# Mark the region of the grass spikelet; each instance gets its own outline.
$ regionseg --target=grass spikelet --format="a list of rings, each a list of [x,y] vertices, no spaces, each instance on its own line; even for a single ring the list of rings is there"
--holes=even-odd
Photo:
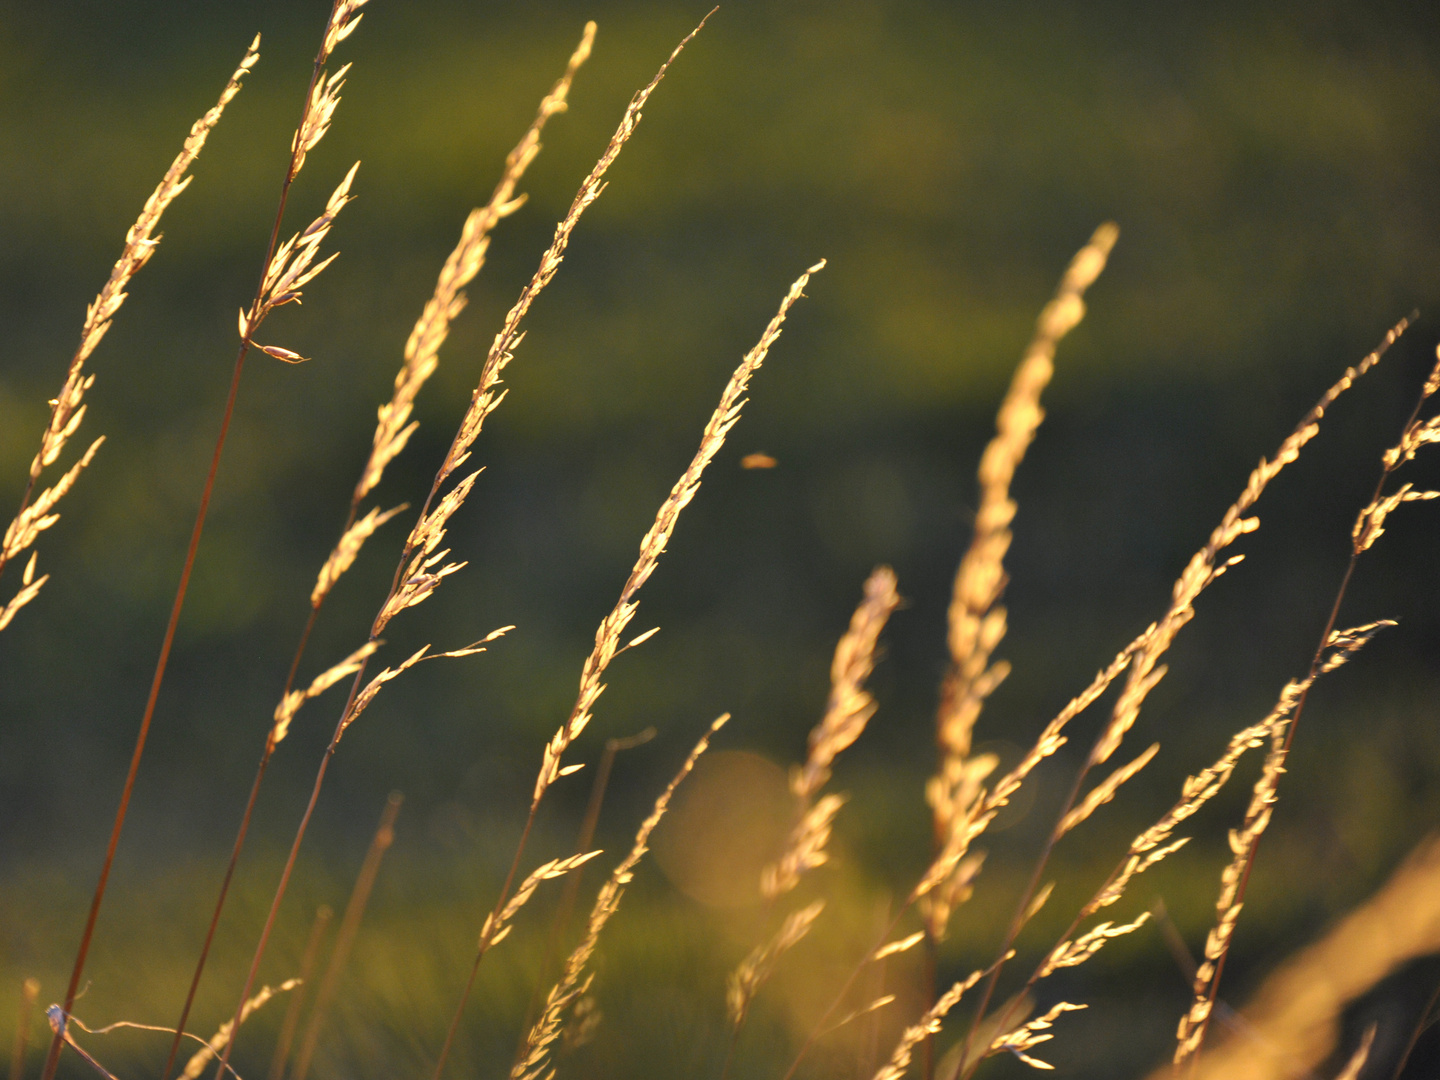
[[[935,817],[936,836],[941,845],[966,816],[967,807],[954,796],[966,787],[963,764],[970,752],[972,730],[987,697],[1009,673],[1008,662],[991,663],[991,656],[1007,631],[1007,612],[999,603],[1007,581],[1003,561],[1012,540],[1010,529],[1016,510],[1009,486],[1044,416],[1039,397],[1053,376],[1055,350],[1059,340],[1080,322],[1084,313],[1083,294],[1100,274],[1119,233],[1114,223],[1103,224],[1071,262],[1056,293],[1038,317],[1035,332],[1015,372],[996,419],[997,432],[985,450],[979,468],[980,501],[972,541],[957,570],[948,617],[948,641],[951,663],[942,685],[936,728],[942,766],[927,792]]]
[[[1055,1019],[1064,1012],[1083,1010],[1088,1006],[1061,1001],[1041,1016],[996,1039],[988,1049],[991,1054],[1007,1051],[1029,1066],[1041,1070],[1053,1070],[1055,1066],[1026,1054],[1028,1050],[1054,1037],[1049,1031]]]
[[[198,1080],[208,1063],[229,1043],[234,1024],[234,1019],[225,1021],[207,1043],[190,1058],[181,1074],[184,1080]],[[300,979],[292,977],[274,988],[265,985],[252,997],[245,1000],[239,1015],[241,1025],[258,1009],[264,1006],[277,994],[291,991],[301,984]]]
[[[314,62],[315,74],[312,80],[305,110],[293,138],[289,179],[293,181],[303,167],[307,154],[316,147],[328,131],[334,112],[340,101],[339,93],[350,67],[349,63],[329,76],[322,70],[338,43],[352,34],[364,16],[355,13],[369,0],[335,0],[325,30],[320,50]]]
[[[31,505],[31,498],[43,470],[55,463],[82,422],[86,411],[84,395],[93,386],[95,375],[84,373],[84,365],[99,344],[128,295],[126,291],[132,279],[149,260],[162,238],[155,234],[165,211],[194,178],[187,173],[227,106],[241,88],[241,80],[259,60],[257,34],[214,106],[193,124],[179,152],[127,232],[124,247],[100,293],[87,308],[79,342],[58,395],[52,400],[50,417],[29,470],[28,481],[14,520],[9,524],[0,547],[0,574],[9,561],[32,544],[39,533],[59,520],[51,508],[68,491],[103,442],[103,437],[95,440],[78,463]],[[25,582],[23,589],[0,610],[0,631],[36,595],[49,576]]]
[[[1148,764],[1160,749],[1159,744],[1155,743],[1130,762],[1119,768],[1087,794],[1082,802],[1062,818],[1057,832],[1062,836],[1090,817],[1099,807],[1111,801],[1119,788]]]
[[[274,309],[290,303],[300,303],[304,286],[314,279],[339,256],[335,252],[318,263],[313,262],[341,210],[354,198],[349,193],[359,166],[356,161],[333,192],[323,212],[302,232],[294,235],[280,246],[271,259],[263,278],[260,292],[248,312],[242,310],[239,317],[239,333],[242,341],[283,362],[300,363],[306,359],[291,351],[279,347],[260,345],[251,336]]]
[[[49,579],[50,574],[42,575],[39,579],[34,578],[38,552],[32,552],[22,576],[22,587],[0,611],[0,631],[7,627],[18,612],[35,597]]]
[[[287,693],[275,710],[269,741],[270,750],[287,736],[291,721],[305,701],[316,697],[346,677],[358,671],[361,665],[383,643],[377,640],[368,642],[344,660],[317,676],[306,689]]]
[[[649,816],[642,822],[631,850],[601,887],[591,911],[585,936],[566,961],[561,977],[549,992],[541,1015],[529,1032],[522,1053],[510,1074],[512,1080],[536,1080],[545,1074],[552,1047],[562,1031],[566,1014],[572,1004],[587,991],[592,976],[585,973],[605,925],[617,910],[636,867],[648,848],[649,837],[666,812],[676,790],[708,747],[711,739],[729,719],[728,713],[715,720],[694,747],[677,773],[657,799]]]
[[[750,1004],[761,987],[769,979],[780,956],[804,938],[825,907],[825,900],[818,900],[788,915],[780,928],[770,940],[755,948],[729,977],[727,983],[727,1011],[733,1026],[737,1028],[744,1022]]]
[[[513,918],[528,901],[542,881],[562,877],[600,854],[600,849],[551,861],[542,864],[529,874],[512,895],[498,915],[487,916],[480,935],[482,947],[493,946],[503,940],[513,928]]]
[[[761,877],[761,893],[768,899],[774,899],[796,887],[802,875],[828,861],[827,847],[835,816],[847,800],[845,795],[831,793],[823,796],[808,809],[793,829],[788,839],[785,851],[777,861],[765,867]]]
[[[914,1048],[923,1040],[939,1032],[944,1018],[958,1003],[964,994],[978,982],[984,973],[977,970],[964,979],[953,984],[922,1017],[920,1021],[904,1030],[889,1060],[874,1075],[873,1080],[900,1080],[904,1075],[912,1059]]]
[[[407,508],[408,504],[400,505],[382,513],[378,507],[373,508],[363,517],[348,526],[320,570],[310,598],[312,608],[319,608],[339,578],[350,568],[364,543],[381,526]]]
[[[1041,965],[1036,981],[1044,979],[1056,970],[1080,965],[1098,952],[1109,940],[1132,933],[1147,921],[1152,913],[1145,911],[1131,923],[1118,925],[1108,922],[1102,922],[1073,940],[1064,941],[1053,950]]]

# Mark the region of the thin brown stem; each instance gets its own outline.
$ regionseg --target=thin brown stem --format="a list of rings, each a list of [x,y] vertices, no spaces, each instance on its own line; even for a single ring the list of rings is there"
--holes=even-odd
[[[232,850],[231,856],[223,877],[219,893],[179,1019],[166,1062],[160,1075],[162,1080],[168,1080],[178,1057],[186,1024],[195,999],[229,889],[248,830],[261,785],[274,745],[267,740],[267,745],[254,778]]]
[[[142,720],[104,858],[101,873],[91,903],[62,1006],[67,1016],[72,1010],[128,809],[186,594],[234,410],[250,340],[247,334],[240,343],[218,434],[162,644]],[[275,251],[300,148],[298,135],[282,185],[251,312],[259,312],[266,274]],[[53,1080],[64,1042],[58,1031],[52,1039],[40,1080]],[[323,53],[317,57],[306,98],[306,110],[325,59]],[[332,0],[332,16],[341,1]]]
[[[309,983],[318,959],[325,932],[333,916],[333,910],[327,905],[321,905],[317,911],[302,957],[299,975],[300,984],[292,994],[281,1027],[267,1080],[282,1080],[294,1039]]]
[[[172,606],[136,741],[103,862],[65,994],[63,1009],[68,1014],[72,1009],[82,975],[120,837],[166,669],[213,491],[216,476],[232,417],[248,347],[242,342],[237,356],[221,424],[187,550],[180,580]],[[53,1038],[41,1080],[53,1080],[63,1041],[57,1033]]]
[[[245,843],[253,813],[268,765],[276,746],[273,732],[266,740],[222,881],[207,931],[186,998],[176,1025],[176,1032],[160,1080],[167,1080],[178,1056],[183,1032],[193,1005],[234,874]],[[281,696],[282,700],[290,693],[303,655],[323,602],[323,596],[319,604],[313,604],[292,660]],[[352,501],[345,529],[350,527],[356,515],[357,500]],[[298,993],[291,1001],[300,999]]]
[[[390,795],[378,827],[358,875],[340,925],[332,955],[317,993],[290,1080],[305,1080],[317,1045],[320,1029],[355,940],[384,855],[393,842],[395,821],[404,798],[397,792]]]
[[[300,825],[284,866],[276,894],[262,930],[260,940],[250,966],[236,1015],[239,1016],[254,984],[261,960],[277,917],[280,903],[296,863],[301,842],[316,807],[324,777],[339,740],[338,724],[337,730],[323,757]],[[223,1077],[239,1024],[238,1018],[232,1025],[217,1067],[217,1080]]]

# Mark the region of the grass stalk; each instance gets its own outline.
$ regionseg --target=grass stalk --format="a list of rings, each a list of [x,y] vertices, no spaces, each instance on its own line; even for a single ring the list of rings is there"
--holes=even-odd
[[[68,1016],[74,1002],[138,772],[198,550],[236,402],[244,367],[252,342],[249,334],[265,315],[264,300],[290,190],[306,153],[323,134],[323,128],[309,141],[302,137],[307,119],[311,116],[324,63],[333,44],[329,27],[340,27],[335,17],[366,0],[333,0],[326,40],[314,64],[301,123],[297,129],[266,248],[260,279],[237,353],[219,429],[187,549],[180,578],[165,631],[135,745],[99,877],[65,994],[63,1009]],[[63,1043],[58,1031],[51,1043],[41,1080],[53,1080]]]
[[[363,500],[379,482],[387,465],[403,448],[417,425],[408,422],[416,395],[438,365],[438,351],[448,335],[451,323],[467,304],[464,289],[482,269],[494,226],[524,202],[514,191],[540,149],[539,137],[549,117],[566,109],[568,92],[577,71],[589,56],[595,27],[590,23],[565,72],[542,102],[530,127],[506,160],[504,171],[488,203],[470,214],[457,244],[442,269],[436,288],[410,335],[391,401],[382,407],[372,449],[351,496],[339,541],[324,563],[311,594],[307,618],[290,663],[275,723],[267,732],[266,739],[176,1030],[183,1030],[200,983],[268,765],[292,715],[310,694],[294,697],[294,683],[316,622],[333,586],[351,564],[369,535],[402,507],[383,514],[374,511],[360,519],[359,512]],[[172,1046],[162,1080],[168,1077],[179,1050],[179,1036]]]
[[[307,996],[307,992],[319,955],[325,932],[333,916],[333,910],[327,905],[321,905],[318,909],[302,955],[299,977],[300,985],[292,995],[284,1016],[267,1080],[283,1080],[295,1034],[298,1028],[299,1017]]]
[[[394,838],[394,824],[404,798],[397,791],[389,796],[378,827],[361,867],[340,924],[331,957],[317,992],[304,1035],[291,1075],[291,1080],[305,1080],[317,1045],[321,1026],[338,987],[340,978],[356,939],[382,861]]]

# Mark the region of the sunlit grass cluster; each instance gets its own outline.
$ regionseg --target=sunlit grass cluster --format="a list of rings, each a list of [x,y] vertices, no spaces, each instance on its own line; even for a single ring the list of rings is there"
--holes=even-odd
[[[883,705],[867,686],[906,586],[888,566],[875,567],[835,648],[829,697],[788,780],[787,806],[774,843],[727,872],[757,903],[730,970],[712,989],[721,1037],[697,1060],[697,1075],[867,1075],[888,1080],[911,1074],[962,1080],[1013,1061],[1042,1071],[1085,999],[1073,970],[1160,917],[1131,886],[1164,859],[1185,857],[1188,822],[1232,781],[1247,755],[1260,761],[1229,839],[1231,860],[1216,873],[1213,927],[1188,962],[1192,1004],[1175,1019],[1172,1071],[1181,1076],[1361,1075],[1378,1037],[1373,1027],[1342,1047],[1339,1022],[1344,1007],[1401,964],[1439,949],[1440,853],[1426,846],[1378,896],[1264,987],[1247,1020],[1224,1001],[1224,968],[1311,688],[1392,625],[1387,618],[1351,625],[1343,604],[1352,572],[1406,504],[1440,497],[1409,479],[1415,457],[1440,438],[1440,362],[1416,394],[1415,408],[1380,461],[1355,463],[1377,477],[1372,497],[1356,508],[1350,560],[1308,666],[1277,690],[1274,709],[1215,736],[1216,758],[1193,763],[1169,810],[1138,833],[1106,876],[1088,884],[1055,881],[1051,853],[1082,834],[1160,753],[1159,744],[1136,748],[1129,737],[1201,595],[1243,559],[1242,541],[1261,526],[1253,510],[1273,480],[1300,457],[1342,395],[1378,364],[1411,322],[1403,319],[1335,383],[1250,475],[1174,584],[1168,605],[1128,641],[1096,650],[1094,675],[1007,767],[974,739],[988,699],[1007,677],[1006,562],[1017,508],[1011,485],[1045,417],[1042,402],[1062,340],[1079,324],[1120,232],[1106,222],[1079,249],[1034,325],[978,467],[979,502],[948,605],[948,666],[935,690],[935,769],[917,796],[930,810],[929,857],[866,926],[833,871],[835,823],[866,808],[831,784],[833,768]],[[367,0],[334,0],[299,114],[253,296],[240,305],[230,391],[94,896],[66,986],[46,1012],[33,979],[22,987],[11,1080],[65,1068],[111,1074],[102,1033],[136,1027],[167,1044],[160,1080],[226,1075],[268,1059],[269,1080],[306,1080],[329,1018],[344,1001],[343,978],[402,803],[391,798],[344,912],[319,908],[293,971],[274,979],[272,951],[305,838],[331,769],[344,769],[343,738],[391,683],[432,659],[488,663],[487,648],[514,627],[392,656],[383,636],[393,620],[424,621],[424,603],[467,567],[446,535],[484,467],[484,422],[506,399],[501,374],[522,355],[532,304],[558,274],[581,217],[605,192],[608,171],[638,131],[646,104],[705,23],[683,39],[629,105],[489,346],[462,419],[427,488],[392,506],[371,499],[417,429],[413,411],[488,252],[493,228],[524,202],[520,186],[596,42],[595,23],[586,25],[566,67],[505,160],[492,198],[469,215],[407,342],[331,550],[318,553],[308,612],[272,715],[257,739],[257,766],[229,861],[207,896],[194,898],[206,928],[173,1018],[135,1015],[86,1027],[81,999],[92,944],[186,596],[247,359],[302,365],[308,358],[269,337],[267,317],[326,284],[332,232],[365,176],[355,165],[342,174],[319,216],[287,237],[286,201],[310,154],[338,121],[349,64],[336,64]],[[793,307],[824,280],[819,254],[789,282],[776,282],[777,308],[722,390],[695,452],[659,507],[577,676],[574,704],[536,751],[528,803],[515,806],[515,844],[500,888],[455,949],[467,958],[443,1015],[394,1017],[435,1080],[461,1070],[451,1058],[476,1009],[472,993],[494,950],[521,950],[534,981],[512,1051],[483,1067],[524,1080],[584,1071],[578,1057],[616,1007],[597,977],[610,920],[621,910],[658,827],[729,715],[687,733],[693,748],[643,818],[626,854],[591,847],[616,754],[649,738],[611,739],[594,769],[574,760],[618,657],[645,646],[658,629],[635,625],[643,590],[741,413]],[[25,634],[25,612],[58,570],[41,563],[44,536],[105,440],[66,454],[84,428],[95,351],[160,239],[159,222],[258,56],[257,38],[142,210],[103,289],[89,309],[0,552],[0,632]],[[1042,843],[982,966],[953,973],[946,945],[985,871],[987,845],[1007,842],[994,825],[1070,740],[1088,709],[1102,717]],[[272,892],[240,860],[269,766],[301,714],[340,704]],[[390,539],[395,552],[391,581],[346,653],[314,659],[307,648],[333,589],[365,548]],[[593,778],[591,800],[576,850],[548,858],[532,855],[532,834],[551,789]],[[226,1016],[203,1018],[195,1007],[213,948],[247,955]],[[786,980],[827,921],[844,923],[821,973],[802,993]],[[391,956],[392,984],[436,983],[454,972],[407,972],[406,957]],[[1031,940],[1055,924],[1054,897],[1077,895],[1053,941]],[[51,1035],[42,1065],[25,1050],[43,1015]],[[544,890],[556,892],[547,927],[528,904]],[[683,838],[668,857],[677,883],[686,877]],[[245,923],[225,916],[233,887],[244,896]],[[770,455],[750,453],[743,468],[773,468]],[[757,1044],[780,1051],[764,1062],[746,1047]]]

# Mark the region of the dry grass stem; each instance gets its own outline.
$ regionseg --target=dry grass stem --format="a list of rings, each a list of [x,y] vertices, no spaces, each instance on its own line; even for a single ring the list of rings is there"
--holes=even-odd
[[[87,309],[79,344],[71,360],[60,393],[52,400],[50,417],[29,471],[28,480],[16,517],[7,528],[0,549],[0,571],[60,517],[52,511],[56,502],[73,486],[80,472],[89,464],[104,438],[96,439],[76,465],[31,504],[31,497],[43,471],[57,460],[82,423],[87,407],[82,399],[96,378],[83,367],[110,327],[114,317],[127,298],[129,282],[150,259],[162,238],[155,234],[165,211],[194,178],[187,173],[229,103],[241,89],[241,80],[259,60],[257,34],[223,90],[217,103],[192,125],[180,151],[144,205],[139,216],[126,235],[125,244],[106,284]],[[0,631],[36,596],[49,577],[33,578],[33,555],[22,590],[0,610]]]
[[[661,506],[650,529],[641,540],[639,555],[613,609],[601,622],[596,632],[594,648],[583,665],[578,695],[570,716],[547,744],[532,796],[533,808],[560,773],[563,754],[588,725],[595,703],[606,688],[601,680],[610,662],[622,650],[620,639],[638,607],[635,596],[654,571],[681,514],[697,492],[704,471],[739,418],[750,379],[760,367],[780,333],[789,310],[800,297],[811,276],[825,266],[824,260],[810,267],[792,285],[755,346],[746,354],[733,374],[703,432],[696,454]]]
[[[207,1043],[190,1058],[181,1074],[184,1080],[198,1080],[209,1062],[229,1043],[234,1025],[234,1019],[225,1021]],[[274,988],[263,986],[259,992],[245,1001],[239,1016],[240,1024],[244,1023],[255,1011],[263,1006],[277,994],[290,991],[301,984],[300,979],[292,977]]]
[[[1178,1068],[1201,1047],[1214,1004],[1220,968],[1227,952],[1243,905],[1242,884],[1259,840],[1269,824],[1288,753],[1289,742],[1286,735],[1300,702],[1319,675],[1337,669],[1383,628],[1396,625],[1393,621],[1384,620],[1331,634],[1326,654],[1305,679],[1289,682],[1282,691],[1269,732],[1270,749],[1254,788],[1241,827],[1228,835],[1233,857],[1222,873],[1222,888],[1216,903],[1217,922],[1207,937],[1203,959],[1193,979],[1193,1005],[1179,1023],[1174,1063]]]
[[[976,515],[973,539],[957,570],[948,617],[948,641],[951,663],[943,682],[937,721],[937,738],[941,759],[939,771],[926,790],[934,814],[937,845],[946,846],[952,832],[963,829],[971,808],[963,799],[973,791],[974,770],[967,767],[973,728],[987,697],[1009,673],[1009,663],[990,661],[1007,628],[1006,609],[999,603],[1008,580],[1002,563],[1012,540],[1010,527],[1017,509],[1009,487],[1044,415],[1039,398],[1053,376],[1056,344],[1084,318],[1084,293],[1098,277],[1119,234],[1116,225],[1102,225],[1071,262],[1053,298],[1040,313],[1033,336],[1014,375],[996,419],[997,433],[985,450],[979,467],[980,505]],[[930,922],[937,938],[944,936],[948,908],[934,908]]]
[[[536,1080],[545,1075],[554,1043],[561,1033],[569,1007],[586,992],[593,977],[585,974],[601,933],[617,909],[638,863],[647,851],[649,837],[667,810],[675,791],[708,747],[711,739],[729,719],[728,713],[715,720],[694,747],[677,773],[657,799],[650,814],[640,826],[633,847],[600,889],[590,915],[585,936],[566,961],[561,977],[549,992],[541,1015],[528,1034],[522,1054],[510,1074],[512,1080]]]
[[[984,972],[977,970],[964,979],[954,984],[927,1010],[918,1023],[906,1028],[902,1034],[889,1060],[874,1075],[873,1080],[900,1080],[908,1069],[915,1047],[925,1039],[939,1032],[944,1018],[960,1000],[963,995],[983,977]]]
[[[825,900],[818,900],[788,915],[780,928],[770,940],[755,948],[729,977],[727,983],[727,1011],[732,1024],[738,1028],[744,1021],[751,1002],[763,984],[769,979],[780,956],[805,937],[825,906]]]
[[[355,941],[384,856],[394,841],[394,825],[403,802],[403,794],[394,791],[388,798],[379,823],[358,874],[339,927],[333,951],[318,990],[291,1075],[291,1080],[305,1080],[318,1043],[319,1032],[338,988],[340,979]]]
[[[321,905],[317,910],[302,956],[299,978],[300,986],[297,992],[292,994],[282,1022],[267,1080],[282,1080],[298,1025],[301,1009],[305,1001],[305,990],[309,985],[320,951],[326,930],[333,916],[333,910],[327,905]]]

